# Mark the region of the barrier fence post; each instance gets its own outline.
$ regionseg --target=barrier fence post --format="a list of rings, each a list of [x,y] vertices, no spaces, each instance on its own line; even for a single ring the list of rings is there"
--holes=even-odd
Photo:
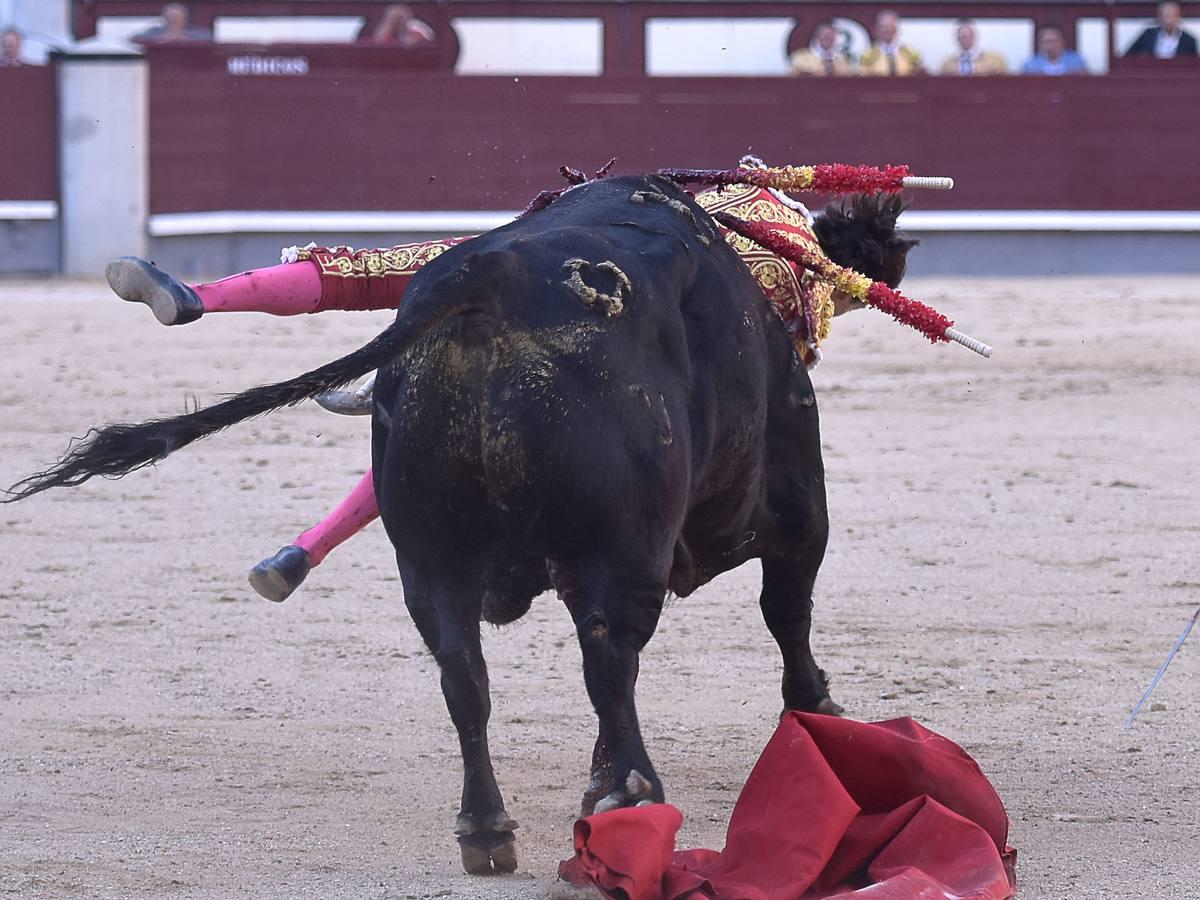
[[[146,228],[148,206],[148,68],[140,52],[97,52],[61,51],[53,54],[58,76],[62,247],[63,274],[99,277],[108,261],[120,255],[145,255],[147,246]]]

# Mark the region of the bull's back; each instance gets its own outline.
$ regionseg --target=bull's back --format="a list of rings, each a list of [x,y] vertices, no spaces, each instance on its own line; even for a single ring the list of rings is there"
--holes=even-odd
[[[544,212],[463,246],[463,261],[472,272],[457,289],[479,293],[478,307],[427,336],[396,366],[390,386],[392,414],[380,482],[422,531],[472,533],[477,540],[510,540],[536,554],[559,558],[619,540],[672,541],[692,505],[728,492],[753,490],[765,421],[762,299],[747,272],[682,200],[679,206],[630,199],[647,185],[640,179],[621,179],[573,191]]]

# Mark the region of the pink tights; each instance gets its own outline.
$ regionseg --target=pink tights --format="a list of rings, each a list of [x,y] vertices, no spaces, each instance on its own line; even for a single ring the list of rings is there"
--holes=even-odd
[[[205,313],[222,312],[262,312],[282,317],[320,311],[322,284],[316,265],[307,260],[240,273],[209,283],[191,285],[203,302]],[[309,552],[311,566],[317,567],[331,551],[373,521],[379,514],[375,497],[372,473],[369,469],[351,493],[323,520],[297,537],[293,543]]]
[[[309,552],[311,566],[316,567],[321,563],[328,553],[362,529],[380,515],[374,489],[373,472],[369,469],[349,495],[330,513],[320,523],[305,531],[294,540],[294,544]]]
[[[240,273],[209,283],[190,285],[202,301],[205,313],[258,311],[280,316],[288,316],[319,311],[322,294],[322,285],[317,266],[310,261],[301,261]]]

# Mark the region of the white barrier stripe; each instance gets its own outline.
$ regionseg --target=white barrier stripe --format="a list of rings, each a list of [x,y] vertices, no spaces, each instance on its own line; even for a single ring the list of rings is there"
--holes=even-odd
[[[58,203],[53,201],[0,201],[0,220],[33,220],[50,221],[58,218],[59,208]]]
[[[154,237],[251,233],[297,234],[306,240],[315,233],[386,233],[425,232],[460,235],[484,232],[507,223],[516,217],[517,211],[399,211],[395,212],[317,211],[216,211],[212,212],[154,214],[148,220],[148,233]],[[1200,211],[1161,212],[1153,211],[945,211],[909,210],[900,215],[899,226],[913,232],[1200,232]]]
[[[898,226],[912,231],[973,232],[1200,232],[1200,211],[1089,211],[1009,210],[951,211],[909,210],[900,215]]]
[[[251,233],[297,233],[305,236],[321,232],[349,233],[356,232],[452,232],[456,234],[471,234],[490,230],[512,221],[518,211],[428,211],[368,212],[291,211],[287,212],[253,211],[214,211],[210,212],[158,214],[150,216],[147,225],[148,233],[154,237]]]

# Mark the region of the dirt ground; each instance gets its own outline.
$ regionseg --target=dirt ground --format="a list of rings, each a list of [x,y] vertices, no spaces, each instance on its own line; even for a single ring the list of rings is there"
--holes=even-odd
[[[333,555],[283,606],[254,596],[245,573],[337,502],[368,464],[367,420],[335,418],[310,405],[245,424],[118,482],[97,481],[0,510],[0,892],[19,897],[542,898],[566,854],[594,731],[571,627],[560,605],[547,595],[521,623],[485,636],[493,680],[492,748],[509,811],[520,821],[518,875],[486,881],[462,875],[450,830],[461,784],[457,747],[435,671],[406,615],[389,545],[377,524]],[[870,310],[839,320],[815,379],[821,406],[833,534],[817,595],[815,651],[848,713],[864,721],[909,715],[964,745],[993,780],[1009,811],[1023,897],[1200,897],[1200,634],[1192,635],[1132,731],[1123,721],[1200,600],[1200,292],[1191,280],[916,280],[905,286],[998,348],[990,362],[959,348],[935,347]],[[6,485],[50,462],[90,425],[177,413],[186,402],[290,376],[355,347],[385,324],[386,316],[355,314],[287,319],[227,314],[169,330],[92,282],[0,282],[0,483]],[[778,714],[779,656],[757,612],[758,568],[750,564],[668,608],[643,660],[638,699],[649,751],[685,820],[680,845],[720,847],[729,811]]]

